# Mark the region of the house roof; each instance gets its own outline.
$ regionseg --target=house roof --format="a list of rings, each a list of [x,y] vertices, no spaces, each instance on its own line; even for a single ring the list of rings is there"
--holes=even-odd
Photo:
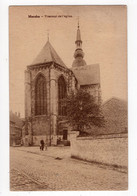
[[[63,61],[62,60],[58,55],[54,48],[52,46],[48,40],[47,42],[42,49],[38,55],[34,60],[32,63],[32,65],[39,64],[47,63],[52,62],[54,62],[66,68],[67,68]]]
[[[102,110],[104,115],[106,119],[111,119],[115,120],[120,119],[120,120],[125,119],[126,122],[127,120],[127,101],[114,97],[112,97],[112,98],[104,102],[106,103],[102,104]],[[126,120],[125,118],[126,115]]]
[[[100,82],[100,71],[99,64],[91,64],[93,65],[88,65],[77,67],[72,67],[71,69],[75,75],[80,85],[86,85],[95,84],[99,84]]]
[[[111,97],[111,98],[105,101],[102,105],[102,107],[105,107],[112,103],[117,104],[124,105],[122,106],[127,107],[127,101],[117,97]]]
[[[22,128],[23,124],[24,124],[22,119],[18,116],[16,115],[18,114],[16,114],[11,111],[10,112],[10,120],[11,124],[15,124],[17,127]]]

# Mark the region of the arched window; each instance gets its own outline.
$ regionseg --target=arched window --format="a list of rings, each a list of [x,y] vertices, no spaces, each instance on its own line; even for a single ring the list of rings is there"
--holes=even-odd
[[[46,81],[44,76],[40,75],[39,75],[36,81],[35,88],[35,115],[42,115],[46,114],[47,110],[46,103],[47,102],[46,98],[47,100],[46,95]]]
[[[66,83],[63,76],[60,76],[59,80],[58,81],[58,114],[62,116],[66,116],[66,108],[63,103],[63,99],[66,98],[67,93],[66,84]]]

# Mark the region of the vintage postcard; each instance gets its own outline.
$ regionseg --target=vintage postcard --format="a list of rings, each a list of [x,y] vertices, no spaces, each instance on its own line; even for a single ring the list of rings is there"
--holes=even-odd
[[[10,191],[73,191],[128,190],[128,133],[127,100],[127,7],[123,5],[104,5],[100,6],[9,6],[9,52],[10,88]]]

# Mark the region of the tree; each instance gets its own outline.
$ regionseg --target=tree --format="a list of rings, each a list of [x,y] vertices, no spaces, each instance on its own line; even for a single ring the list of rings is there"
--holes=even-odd
[[[68,120],[71,126],[75,129],[79,131],[80,131],[80,135],[81,135],[85,128],[89,128],[94,125],[100,127],[104,125],[104,119],[102,115],[101,110],[100,104],[97,104],[94,97],[90,95],[87,91],[80,89],[75,93],[73,91],[64,101],[65,106],[66,104],[67,116]]]

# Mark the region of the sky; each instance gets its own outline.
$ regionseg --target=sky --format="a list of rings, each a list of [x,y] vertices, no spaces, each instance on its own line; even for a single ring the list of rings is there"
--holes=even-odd
[[[24,117],[24,103],[25,99],[24,72],[27,66],[31,64],[42,48],[46,44],[48,37],[48,31],[49,33],[49,40],[52,45],[65,64],[70,68],[74,59],[75,44],[78,18],[79,18],[81,37],[83,42],[82,47],[85,54],[84,58],[88,65],[93,64],[100,64],[100,75],[101,83],[102,101],[104,102],[112,97],[116,97],[122,99],[127,100],[127,12],[126,6],[27,6],[16,7],[10,7],[9,12],[9,37],[10,81],[10,109],[14,112],[20,112],[22,117]],[[28,15],[36,15],[41,17],[39,18],[29,18]]]

